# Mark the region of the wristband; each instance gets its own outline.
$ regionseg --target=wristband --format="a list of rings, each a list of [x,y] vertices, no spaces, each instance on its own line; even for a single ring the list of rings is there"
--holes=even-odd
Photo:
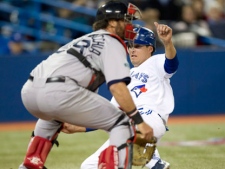
[[[135,124],[139,124],[143,122],[142,116],[141,116],[139,112],[136,108],[132,111],[127,113],[128,116],[133,120]]]
[[[86,128],[86,131],[84,132],[88,132],[97,130],[98,129]]]

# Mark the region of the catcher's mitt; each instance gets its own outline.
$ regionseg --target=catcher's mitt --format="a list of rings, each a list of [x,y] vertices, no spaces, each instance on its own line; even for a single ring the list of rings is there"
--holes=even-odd
[[[156,148],[156,145],[157,139],[158,138],[154,137],[150,140],[146,140],[141,138],[141,133],[136,133],[136,139],[133,145],[133,156],[132,165],[137,166],[142,166],[144,167],[151,159],[153,155]]]

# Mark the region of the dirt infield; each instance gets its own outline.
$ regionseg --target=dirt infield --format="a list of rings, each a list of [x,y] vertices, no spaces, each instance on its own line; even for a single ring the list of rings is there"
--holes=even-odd
[[[169,118],[168,124],[182,124],[199,123],[225,123],[225,114],[221,115],[213,115],[207,116],[203,115],[199,116],[179,116],[173,117],[173,116]],[[15,123],[0,123],[0,131],[5,131],[26,130],[33,130],[35,125],[35,122],[19,122]]]

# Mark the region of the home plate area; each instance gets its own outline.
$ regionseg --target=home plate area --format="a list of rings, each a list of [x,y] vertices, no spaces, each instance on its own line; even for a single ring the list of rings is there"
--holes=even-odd
[[[225,144],[225,138],[211,138],[207,140],[201,140],[187,141],[171,142],[163,142],[159,143],[159,146],[197,146],[212,145],[220,145]]]

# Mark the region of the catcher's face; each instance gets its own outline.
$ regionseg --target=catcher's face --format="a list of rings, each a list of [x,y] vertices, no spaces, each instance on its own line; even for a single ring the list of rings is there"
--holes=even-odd
[[[153,51],[153,47],[151,46],[142,45],[138,44],[131,44],[133,45],[128,45],[128,50],[130,59],[134,67],[136,67],[140,65],[149,58],[151,57],[151,52]]]
[[[120,38],[124,39],[124,34],[126,22],[124,20],[121,20],[117,21],[117,24],[115,29],[116,33]]]

